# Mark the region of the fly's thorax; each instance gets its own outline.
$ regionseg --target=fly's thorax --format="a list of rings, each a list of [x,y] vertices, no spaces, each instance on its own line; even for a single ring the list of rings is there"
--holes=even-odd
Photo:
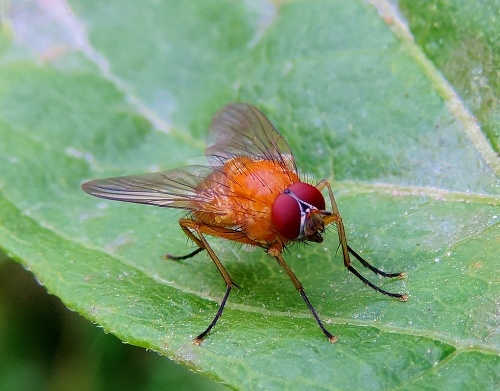
[[[267,202],[269,198],[275,198],[286,188],[299,181],[298,175],[285,164],[285,162],[262,159],[251,159],[247,157],[239,157],[229,160],[224,166],[224,171],[227,176],[228,183],[230,190],[236,194],[244,195],[263,202]],[[272,208],[272,201],[268,206]]]
[[[224,172],[226,176],[228,200],[231,205],[231,214],[234,224],[239,227],[250,238],[262,244],[276,242],[280,238],[272,221],[272,210],[274,202],[279,195],[287,188],[299,181],[298,175],[282,162],[270,160],[251,159],[246,157],[240,157],[229,160],[224,167]]]

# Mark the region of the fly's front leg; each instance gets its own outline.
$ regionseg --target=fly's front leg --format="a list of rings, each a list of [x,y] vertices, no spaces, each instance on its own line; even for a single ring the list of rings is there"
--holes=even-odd
[[[333,222],[337,225],[338,235],[342,251],[344,264],[348,269],[352,266],[350,264],[349,249],[346,238],[345,230],[341,216],[337,206],[336,202],[330,183],[324,179],[315,186],[321,191],[326,187],[328,190],[330,201],[332,208],[332,214],[324,217],[325,226]]]
[[[377,286],[363,276],[351,265],[349,253],[351,253],[364,267],[368,268],[376,274],[386,277],[396,277],[403,278],[406,274],[402,272],[398,273],[387,273],[373,266],[364,259],[349,246],[348,247],[345,230],[341,216],[337,206],[336,201],[330,184],[327,180],[323,180],[318,183],[316,187],[321,191],[327,187],[332,208],[332,214],[324,217],[324,224],[336,223],[339,239],[342,250],[344,264],[348,270],[361,280],[361,281],[375,290],[385,295],[397,298],[402,301],[407,301],[409,295],[389,292]]]

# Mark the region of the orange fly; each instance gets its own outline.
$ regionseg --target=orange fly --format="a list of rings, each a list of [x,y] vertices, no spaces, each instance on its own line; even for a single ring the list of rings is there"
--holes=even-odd
[[[199,248],[184,256],[167,255],[168,259],[180,260],[190,258],[205,249],[225,281],[226,291],[215,317],[206,329],[193,340],[198,345],[215,325],[220,317],[233,286],[237,287],[205,237],[209,235],[248,245],[261,247],[274,257],[287,274],[305,302],[322,331],[331,342],[335,342],[337,338],[325,328],[304,290],[303,286],[284,260],[282,253],[287,245],[296,241],[322,242],[325,226],[332,223],[336,224],[345,266],[364,283],[382,294],[406,301],[407,295],[388,292],[378,287],[365,278],[351,265],[350,253],[364,266],[382,277],[403,277],[405,273],[386,273],[369,264],[347,244],[344,226],[329,182],[323,179],[315,186],[301,181],[290,147],[262,112],[250,105],[238,103],[225,106],[212,120],[209,131],[211,141],[205,152],[211,166],[189,166],[163,172],[90,181],[82,185],[83,190],[91,195],[107,199],[183,209],[188,212],[187,217],[179,220],[180,228]],[[328,194],[331,210],[327,210],[323,190]]]

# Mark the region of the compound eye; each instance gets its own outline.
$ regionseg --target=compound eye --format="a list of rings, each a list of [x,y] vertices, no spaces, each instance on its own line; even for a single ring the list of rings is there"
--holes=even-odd
[[[315,207],[319,210],[325,210],[326,203],[324,198],[320,191],[315,187],[309,184],[303,182],[299,182],[290,186],[289,189],[297,198]]]
[[[273,203],[271,216],[273,223],[281,235],[290,240],[293,240],[299,237],[301,222],[301,212],[300,207],[296,199],[289,195],[282,192]]]

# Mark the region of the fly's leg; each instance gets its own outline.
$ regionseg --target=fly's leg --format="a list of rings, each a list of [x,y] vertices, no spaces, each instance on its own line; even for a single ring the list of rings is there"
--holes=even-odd
[[[204,250],[204,248],[198,248],[190,253],[183,256],[175,256],[170,254],[166,254],[164,255],[165,259],[174,260],[176,260],[175,261],[188,259],[194,256],[200,252]]]
[[[165,254],[164,258],[171,260],[184,260],[190,258],[194,256],[205,249],[203,242],[198,239],[191,231],[186,225],[186,221],[191,221],[187,219],[179,219],[179,224],[184,233],[199,247],[187,255],[181,256],[176,256],[169,254]]]
[[[165,255],[165,259],[181,260],[190,258],[202,251],[205,250],[205,243],[192,233],[194,231],[207,235],[215,236],[239,243],[255,246],[261,246],[261,244],[243,235],[240,230],[220,227],[198,222],[194,220],[185,218],[187,219],[180,219],[179,224],[184,232],[199,248],[184,256],[174,256],[169,254]]]
[[[365,260],[349,246],[347,246],[350,253],[365,267],[369,269],[376,274],[385,277],[395,278],[393,277],[404,278],[407,274],[403,272],[395,273],[388,273],[381,270],[375,267],[369,263]]]
[[[216,314],[209,326],[192,341],[197,345],[201,344],[202,341],[215,325],[221,316],[227,300],[233,286],[238,287],[232,280],[230,276],[213,250],[203,235],[203,231],[211,232],[209,226],[189,219],[181,219],[179,223],[185,234],[197,244],[199,248],[193,252],[183,257],[168,257],[171,259],[185,259],[194,255],[203,250],[206,250],[208,254],[216,266],[226,285],[226,291]]]
[[[331,343],[337,342],[337,338],[326,329],[313,306],[312,305],[305,292],[303,286],[285,261],[282,255],[282,251],[283,249],[281,245],[277,243],[275,243],[268,249],[268,253],[276,258],[279,264],[285,271],[298,291],[308,307],[320,328],[325,335]]]
[[[344,263],[347,269],[357,277],[364,283],[373,289],[385,295],[397,298],[402,301],[407,301],[408,295],[404,294],[394,293],[386,291],[371,282],[360,274],[351,264],[349,254],[350,252],[364,267],[368,268],[376,274],[386,277],[396,277],[403,278],[406,274],[402,272],[398,273],[387,273],[380,270],[373,266],[365,260],[349,246],[348,246],[344,227],[330,183],[326,180],[321,180],[316,187],[321,191],[326,187],[328,190],[330,200],[332,208],[332,214],[324,217],[325,226],[326,225],[333,222],[337,227],[339,240],[341,245]]]
[[[203,339],[211,330],[215,325],[218,320],[221,316],[232,287],[234,286],[238,287],[232,280],[228,273],[215,253],[206,240],[202,233],[197,228],[197,232],[200,240],[207,251],[210,257],[216,266],[219,272],[223,278],[226,285],[226,291],[222,301],[216,314],[214,318],[208,327],[192,341],[196,344],[199,345]]]

